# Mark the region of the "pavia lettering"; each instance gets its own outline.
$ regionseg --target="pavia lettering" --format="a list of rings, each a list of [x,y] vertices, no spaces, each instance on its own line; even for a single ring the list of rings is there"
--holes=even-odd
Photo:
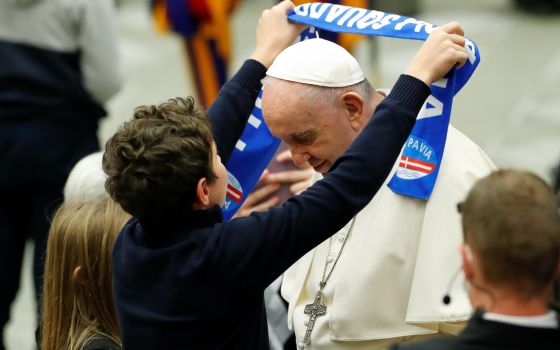
[[[423,142],[418,140],[411,137],[410,137],[407,142],[407,147],[415,150],[420,153],[424,156],[426,160],[430,160],[430,158],[432,154],[432,148],[428,145]]]

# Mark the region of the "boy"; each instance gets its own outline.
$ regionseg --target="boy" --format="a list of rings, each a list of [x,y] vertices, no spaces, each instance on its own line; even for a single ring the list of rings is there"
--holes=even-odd
[[[302,194],[287,201],[282,207],[223,223],[219,206],[225,201],[227,174],[224,166],[244,126],[260,87],[260,80],[275,56],[294,39],[301,28],[287,23],[286,15],[294,4],[287,0],[262,14],[257,33],[257,47],[252,57],[224,87],[209,111],[210,119],[195,109],[193,100],[177,98],[156,106],[145,106],[137,109],[133,120],[125,124],[107,143],[103,166],[109,176],[106,185],[108,192],[133,217],[120,234],[113,252],[114,293],[124,349],[269,349],[263,298],[263,290],[299,257],[343,227],[372,198],[389,173],[415,121],[415,117],[430,92],[428,85],[442,77],[454,64],[466,61],[465,49],[451,41],[462,41],[462,30],[457,24],[447,31],[437,30],[419,52],[405,75],[401,76],[392,92],[378,108],[375,115],[345,155],[335,163],[329,175]],[[461,35],[447,34],[458,31]]]

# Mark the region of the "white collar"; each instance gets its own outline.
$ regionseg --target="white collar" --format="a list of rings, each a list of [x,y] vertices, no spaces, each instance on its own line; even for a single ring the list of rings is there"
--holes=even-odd
[[[547,313],[542,315],[534,316],[515,316],[493,313],[488,312],[483,314],[483,319],[504,323],[516,325],[521,326],[539,328],[548,328],[555,329],[559,327],[556,311],[550,311]]]
[[[376,88],[376,91],[385,94],[385,97],[389,95],[391,91],[391,89],[385,88]]]

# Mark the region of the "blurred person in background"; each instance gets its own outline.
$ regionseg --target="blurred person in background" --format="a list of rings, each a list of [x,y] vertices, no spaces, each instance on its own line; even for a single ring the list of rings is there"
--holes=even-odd
[[[46,259],[42,304],[40,348],[44,350],[121,350],[120,334],[112,294],[112,283],[111,252],[118,233],[130,217],[122,208],[106,195],[84,202],[70,200],[62,205],[56,212],[50,229]]]
[[[80,158],[99,149],[97,134],[98,120],[107,114],[102,106],[121,88],[122,76],[114,29],[115,15],[113,2],[109,0],[2,0],[0,4],[0,274],[3,278],[0,294],[0,330],[4,328],[9,319],[10,308],[18,289],[25,242],[29,239],[34,242],[34,282],[37,300],[39,300],[44,266],[44,256],[49,226],[48,219],[57,202],[61,200],[64,183],[71,169]]]
[[[543,14],[556,14],[560,13],[560,0],[515,0],[515,4],[522,10],[534,13]]]
[[[130,217],[121,207],[110,198],[104,187],[107,175],[102,170],[102,152],[95,152],[81,159],[72,169],[64,187],[64,202],[55,214],[49,233],[42,301],[42,309],[38,343],[42,350],[121,350],[120,331],[118,325],[112,295],[112,279],[111,256],[112,248],[118,233]]]
[[[118,233],[130,217],[118,204],[111,200],[104,186],[107,175],[102,170],[102,152],[95,152],[81,159],[72,169],[64,187],[64,202],[55,214],[50,230],[46,258],[45,277],[43,290],[41,322],[38,332],[38,343],[42,350],[76,349],[89,350],[119,350],[121,346],[120,333],[115,312],[112,291],[111,251]],[[54,302],[59,298],[63,302]]]
[[[99,151],[88,155],[83,158],[74,166],[69,175],[63,190],[64,198],[64,202],[85,202],[109,196],[105,189],[106,174],[102,171],[102,162],[103,152]]]
[[[410,345],[394,346],[392,350],[485,349],[534,349],[551,350],[560,348],[560,316],[557,310],[553,310],[550,306],[554,278],[560,273],[560,215],[555,194],[546,183],[535,175],[524,171],[510,170],[500,170],[478,181],[458,208],[462,215],[464,242],[460,249],[463,271],[467,280],[469,296],[473,309],[478,309],[471,318],[465,330],[455,338],[445,338]]]
[[[230,21],[241,1],[237,0],[150,0],[150,5],[156,29],[163,33],[175,32],[183,39],[186,55],[186,64],[193,79],[196,99],[206,110],[216,97],[220,88],[227,80],[232,54],[232,42]],[[355,34],[330,32],[321,30],[321,36],[328,40],[335,41],[351,52],[357,42],[364,37]],[[328,1],[306,0],[294,0],[293,2],[296,6],[307,2],[326,2],[349,6],[367,8],[368,0],[332,0]]]
[[[228,68],[231,57],[230,18],[240,0],[151,0],[151,7],[156,28],[161,32],[174,32],[180,35],[184,43],[186,54],[186,63],[193,78],[196,100],[206,109],[211,105],[228,76]]]

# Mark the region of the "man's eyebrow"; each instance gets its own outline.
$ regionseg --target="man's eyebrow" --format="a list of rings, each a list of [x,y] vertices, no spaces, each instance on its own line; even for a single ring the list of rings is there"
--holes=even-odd
[[[301,144],[310,144],[314,142],[317,137],[317,132],[313,130],[308,130],[302,132],[294,133],[290,135],[290,138],[293,142]]]

